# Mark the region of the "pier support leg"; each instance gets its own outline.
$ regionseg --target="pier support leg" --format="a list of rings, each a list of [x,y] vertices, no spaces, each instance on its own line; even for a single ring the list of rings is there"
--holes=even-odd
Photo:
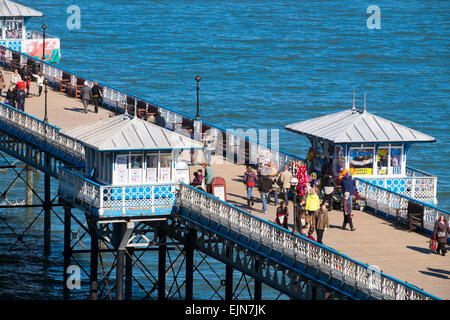
[[[127,248],[127,251],[125,259],[125,299],[127,300],[131,300],[132,298],[132,287],[133,277],[132,273],[133,263],[132,257],[133,253],[133,248]]]
[[[233,268],[229,265],[227,263],[225,273],[225,300],[227,301],[231,301],[233,297]],[[228,246],[226,249],[226,255],[227,257],[231,257],[232,252],[232,248]]]
[[[261,301],[262,299],[262,283],[255,278],[254,283],[254,300],[257,301]],[[261,267],[261,263],[257,258],[255,261],[255,268],[257,273],[259,273],[260,270],[258,269]]]
[[[98,258],[99,252],[98,239],[95,228],[91,227],[90,226],[91,241],[90,264],[90,300],[97,300],[98,288]],[[90,223],[95,223],[94,221]]]
[[[50,253],[51,243],[51,208],[50,179],[50,175],[46,173],[45,172],[44,181],[44,252],[46,256]]]
[[[193,301],[193,282],[194,260],[194,244],[196,236],[195,230],[190,230],[187,235],[187,242],[185,247],[186,261],[186,276],[185,299],[189,301]]]
[[[71,207],[65,205],[64,210],[64,250],[63,254],[64,258],[63,269],[64,267],[63,276],[63,299],[65,300],[69,299],[70,295],[70,291],[67,285],[68,276],[69,276],[67,272],[70,265],[71,257],[72,254],[71,249]]]
[[[166,296],[165,292],[166,290],[165,286],[166,282],[166,255],[167,251],[166,236],[160,233],[159,237],[160,239],[159,249],[158,254],[158,300],[165,300]]]
[[[116,276],[116,300],[123,300],[123,281],[124,261],[124,254],[125,250],[123,250],[119,249],[118,251],[117,249],[117,255]]]
[[[26,205],[32,205],[33,203],[33,193],[32,189],[34,184],[33,177],[33,172],[34,170],[32,166],[28,165],[26,165],[26,180],[27,184],[26,189]]]

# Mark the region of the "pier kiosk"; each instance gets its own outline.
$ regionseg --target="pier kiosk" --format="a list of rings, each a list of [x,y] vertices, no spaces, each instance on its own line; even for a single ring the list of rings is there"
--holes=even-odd
[[[361,111],[354,108],[339,112],[287,125],[284,129],[305,136],[311,141],[311,147],[308,157],[313,171],[321,172],[324,167],[332,170],[334,177],[339,177],[346,170],[350,170],[354,176],[390,190],[417,199],[428,202],[436,202],[436,188],[437,178],[423,172],[407,167],[406,162],[408,149],[413,143],[426,142],[435,142],[434,138],[427,135],[375,115],[365,110]]]
[[[181,167],[178,163],[183,156],[184,149],[190,158],[190,148],[202,149],[203,145],[199,142],[141,119],[125,114],[102,120],[96,123],[69,130],[63,134],[82,142],[85,148],[85,168],[81,170],[64,168],[61,173],[63,178],[60,182],[60,197],[72,203],[79,204],[101,218],[124,216],[136,217],[166,214],[170,213],[175,202],[178,168]],[[79,194],[79,190],[83,190],[83,194]]]
[[[46,34],[45,39],[45,57],[42,59],[42,55],[44,43],[43,38],[43,33],[36,31],[27,29],[27,25],[30,19],[34,17],[43,17],[43,13],[27,7],[15,2],[7,0],[0,0],[0,21],[1,33],[0,46],[4,46],[20,52],[25,53],[35,58],[40,59],[50,62],[56,63],[60,61],[61,57],[60,52],[60,39]],[[25,62],[21,61],[22,65]]]

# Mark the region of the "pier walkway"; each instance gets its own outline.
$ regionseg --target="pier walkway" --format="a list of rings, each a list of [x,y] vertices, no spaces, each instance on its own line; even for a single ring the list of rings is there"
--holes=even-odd
[[[449,256],[442,256],[431,253],[428,247],[429,237],[421,234],[407,231],[403,228],[396,229],[391,222],[377,217],[373,214],[364,212],[355,212],[354,224],[356,228],[355,232],[341,230],[342,213],[333,210],[329,214],[331,228],[324,233],[324,244],[354,259],[370,265],[379,267],[384,273],[413,285],[440,298],[450,299],[450,279]],[[94,113],[92,104],[89,108],[89,113],[85,114],[81,101],[49,88],[48,95],[48,122],[53,125],[65,130],[110,117],[114,113],[103,108],[99,108],[99,113]],[[227,186],[227,202],[247,211],[260,218],[274,222],[276,208],[272,203],[268,205],[269,211],[265,216],[261,210],[262,204],[258,199],[252,210],[246,206],[246,191],[242,180],[245,169],[245,165],[229,164],[212,164],[214,175],[225,178]],[[26,98],[25,112],[39,119],[44,119],[44,92],[41,97]],[[2,70],[8,84],[11,71]],[[289,205],[290,216],[289,221],[292,230],[292,201]],[[190,173],[191,180],[193,172],[201,166],[190,166]],[[32,83],[31,93],[37,93],[36,84]],[[255,197],[259,199],[259,192],[255,190]]]

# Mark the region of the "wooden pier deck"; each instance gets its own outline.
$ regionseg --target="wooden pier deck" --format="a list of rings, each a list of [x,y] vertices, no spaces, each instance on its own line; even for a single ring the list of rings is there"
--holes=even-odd
[[[387,274],[406,282],[444,299],[450,299],[450,274],[449,259],[450,253],[445,257],[432,253],[428,248],[429,237],[416,233],[406,231],[403,227],[398,229],[391,222],[365,212],[355,212],[354,224],[356,228],[354,232],[341,230],[343,218],[341,212],[329,211],[330,229],[326,231],[323,239],[324,244],[347,255],[352,258],[370,265],[377,266]],[[85,114],[81,101],[67,96],[65,93],[54,91],[49,87],[48,98],[48,118],[50,123],[62,129],[68,129],[109,117],[112,113],[106,109],[100,108],[97,114],[93,112],[93,105],[89,106],[89,113]],[[234,164],[212,164],[214,175],[225,178],[227,185],[227,201],[257,216],[270,221],[274,221],[276,207],[272,203],[268,205],[268,214],[264,215],[262,211],[262,204],[259,199],[259,193],[256,189],[254,194],[257,199],[254,207],[250,209],[246,204],[246,191],[242,179],[246,166]],[[27,98],[25,108],[26,112],[40,119],[44,119],[44,92],[41,97]],[[288,219],[292,229],[292,202],[289,202],[289,211],[291,215]],[[194,173],[201,166],[191,166],[191,179]],[[8,86],[10,71],[3,71]],[[31,93],[37,93],[36,84],[32,82]]]

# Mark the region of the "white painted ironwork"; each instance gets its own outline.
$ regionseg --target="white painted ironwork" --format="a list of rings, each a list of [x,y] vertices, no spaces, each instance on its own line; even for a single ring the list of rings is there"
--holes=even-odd
[[[181,183],[177,200],[178,205],[191,210],[209,221],[217,223],[230,230],[236,232],[240,236],[247,237],[259,242],[259,248],[263,246],[277,251],[290,258],[326,273],[363,292],[379,299],[416,300],[425,300],[433,298],[422,291],[380,272],[373,277],[373,268],[353,260],[329,248],[317,244],[301,236],[292,233],[273,224],[258,218],[246,212]]]
[[[399,214],[401,218],[407,219],[408,201],[412,201],[421,206],[424,207],[424,229],[430,232],[433,232],[435,223],[441,214],[445,214],[448,221],[449,213],[432,205],[426,203],[401,194],[396,193],[361,179],[356,179],[358,191],[366,200],[368,206],[373,208],[377,211],[381,211],[390,215],[396,216],[396,210],[399,209]]]
[[[60,134],[60,129],[51,125],[46,124],[42,121],[16,109],[4,104],[0,104],[0,120],[16,129],[20,132],[30,135],[40,141],[50,145],[58,150],[75,157],[81,160],[85,160],[85,153],[84,146],[76,140]]]
[[[81,172],[61,168],[59,176],[59,194],[62,198],[87,208],[96,208],[100,218],[105,217],[109,211],[116,211],[121,213],[125,216],[130,214],[129,210],[149,210],[154,213],[154,209],[165,208],[171,208],[175,205],[178,185],[174,184],[131,185],[111,186],[98,184],[84,177]],[[131,213],[138,215],[138,212]]]

